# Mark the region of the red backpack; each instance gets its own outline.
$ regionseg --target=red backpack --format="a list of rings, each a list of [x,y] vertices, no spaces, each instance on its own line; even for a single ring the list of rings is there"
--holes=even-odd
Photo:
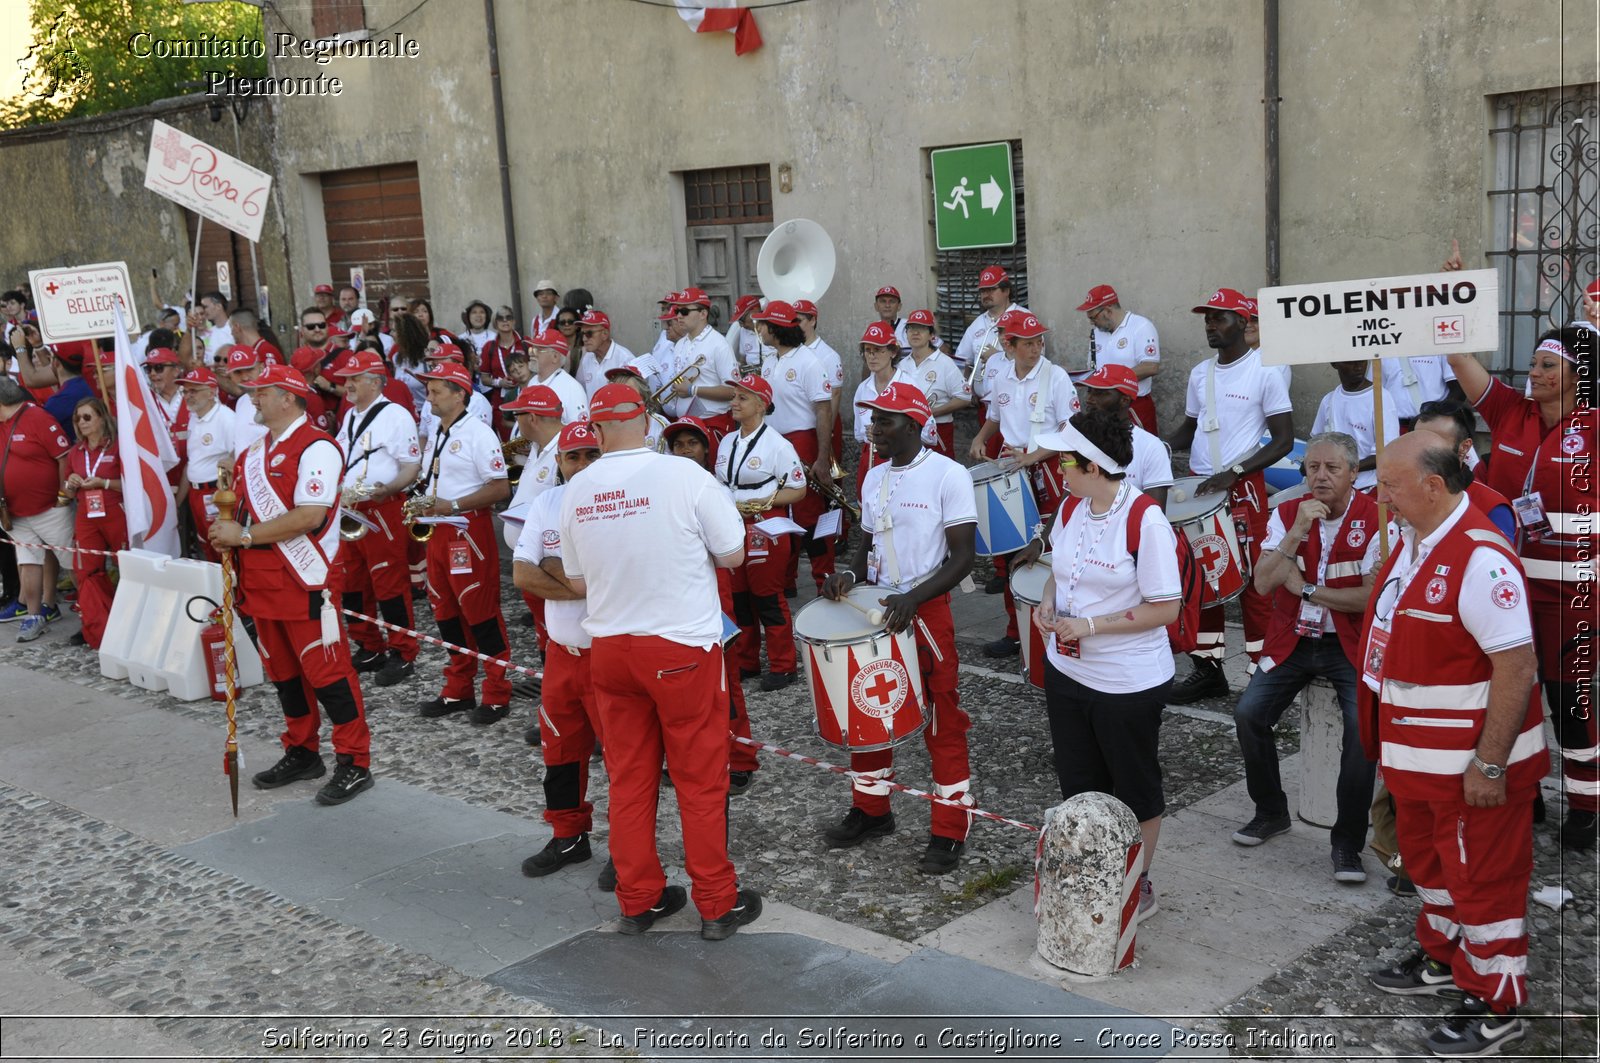
[[[1182,593],[1179,616],[1167,628],[1169,643],[1174,653],[1191,653],[1197,647],[1203,588],[1202,570],[1196,562],[1187,536],[1181,528],[1174,527],[1177,560]],[[1154,499],[1140,491],[1132,501],[1128,519],[1127,546],[1136,563],[1138,554],[1143,516],[1146,509],[1155,505]],[[1057,526],[1064,525],[1081,499],[1070,495],[1063,499]]]

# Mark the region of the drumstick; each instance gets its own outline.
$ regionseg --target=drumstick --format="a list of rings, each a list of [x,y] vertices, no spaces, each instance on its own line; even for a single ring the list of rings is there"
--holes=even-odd
[[[838,600],[862,613],[872,624],[877,625],[882,624],[884,615],[881,609],[871,609],[847,597]]]

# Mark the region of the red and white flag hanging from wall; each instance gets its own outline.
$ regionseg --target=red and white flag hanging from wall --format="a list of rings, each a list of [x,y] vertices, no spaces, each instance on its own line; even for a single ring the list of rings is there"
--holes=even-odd
[[[726,31],[734,34],[736,55],[744,55],[761,47],[763,42],[753,12],[748,8],[735,6],[734,0],[675,0],[679,15],[691,29],[699,33]]]

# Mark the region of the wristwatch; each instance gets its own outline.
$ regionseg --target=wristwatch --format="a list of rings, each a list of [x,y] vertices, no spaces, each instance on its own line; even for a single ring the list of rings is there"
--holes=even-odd
[[[1505,768],[1485,761],[1474,752],[1471,763],[1489,780],[1499,780],[1505,775]]]
[[[1311,601],[1313,594],[1319,589],[1318,585],[1307,582],[1303,585],[1300,597],[1305,601]]]
[[[459,514],[460,510],[459,501],[458,499],[451,499],[451,510],[452,514]]]
[[[247,529],[241,531],[241,543],[242,547],[248,549],[252,547],[253,539],[251,532]]]
[[[1228,471],[1232,472],[1237,477],[1242,478],[1245,474],[1245,469],[1243,463],[1237,463],[1230,467]]]

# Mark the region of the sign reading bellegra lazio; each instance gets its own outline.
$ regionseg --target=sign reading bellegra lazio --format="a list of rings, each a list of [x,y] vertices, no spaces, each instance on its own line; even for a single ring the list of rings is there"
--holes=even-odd
[[[115,307],[119,301],[123,304],[125,316],[131,321],[135,316],[131,281],[126,262],[107,262],[96,264],[29,271],[30,286],[35,299],[41,336],[46,343],[53,343],[112,335],[116,329]]]
[[[159,120],[153,122],[145,180],[145,187],[253,241],[259,240],[271,184],[271,176]]]
[[[1265,288],[1258,293],[1262,363],[1267,364],[1306,364],[1358,359],[1436,355],[1496,350],[1499,346],[1498,273],[1492,269],[1475,270]]]
[[[934,212],[937,248],[941,250],[1011,246],[1016,243],[1017,231],[1010,143],[1000,142],[935,150],[930,153],[934,188]]]

